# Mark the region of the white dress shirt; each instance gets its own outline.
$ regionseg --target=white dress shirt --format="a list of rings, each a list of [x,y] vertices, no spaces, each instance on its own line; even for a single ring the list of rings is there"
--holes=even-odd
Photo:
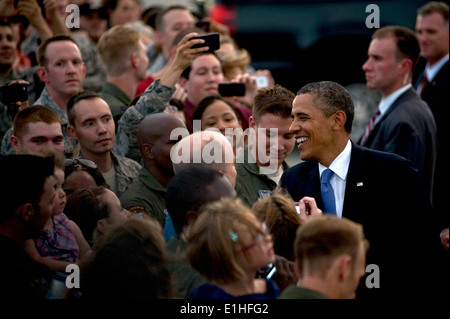
[[[335,172],[330,181],[331,186],[332,185],[334,192],[336,204],[336,212],[338,217],[341,218],[342,216],[344,201],[346,185],[346,180],[350,161],[352,145],[350,139],[342,152],[338,155],[328,168]],[[319,171],[321,177],[323,172],[327,167],[319,163]]]
[[[449,61],[449,54],[448,54],[445,56],[440,60],[431,66],[427,63],[427,64],[425,68],[425,72],[429,83],[430,82],[431,82],[437,74],[447,61]]]

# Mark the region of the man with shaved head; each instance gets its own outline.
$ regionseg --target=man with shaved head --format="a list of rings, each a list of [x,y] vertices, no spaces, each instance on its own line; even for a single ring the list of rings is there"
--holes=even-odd
[[[179,172],[189,167],[206,167],[211,168],[223,174],[234,188],[235,186],[237,174],[234,162],[235,158],[233,148],[229,141],[219,130],[209,130],[199,131],[183,137],[171,151],[171,158],[174,171],[178,176]],[[177,235],[169,211],[166,220],[166,224],[163,231],[163,235],[168,243],[170,238]]]
[[[138,178],[120,197],[121,205],[132,213],[145,217],[155,218],[164,228],[166,216],[164,212],[165,206],[165,197],[166,187],[174,175],[172,164],[170,157],[172,147],[181,139],[180,135],[171,136],[172,132],[187,132],[184,122],[174,115],[166,113],[155,113],[144,118],[138,127],[137,134],[137,143],[141,153],[143,162],[143,166],[139,173]]]
[[[213,168],[220,172],[226,177],[227,177],[234,188],[235,185],[237,172],[234,164],[234,154],[232,146],[226,137],[217,130],[206,130],[204,131],[198,131],[183,138],[177,146],[173,149],[171,159],[173,163],[173,168],[176,174],[184,168],[192,166],[201,166]]]

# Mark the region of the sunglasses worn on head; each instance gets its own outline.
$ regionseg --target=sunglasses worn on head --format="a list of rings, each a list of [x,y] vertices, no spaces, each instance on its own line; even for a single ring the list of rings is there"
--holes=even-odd
[[[76,165],[83,165],[92,168],[96,169],[97,167],[97,165],[92,161],[87,159],[81,158],[68,158],[64,160],[64,162],[65,166]]]

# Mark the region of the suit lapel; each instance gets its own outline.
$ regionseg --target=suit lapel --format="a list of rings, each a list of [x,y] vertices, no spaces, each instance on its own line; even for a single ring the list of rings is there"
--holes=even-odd
[[[371,146],[374,140],[375,136],[377,136],[379,130],[383,122],[396,108],[399,104],[403,103],[403,101],[411,98],[410,96],[412,92],[412,94],[416,94],[414,90],[411,87],[407,90],[396,99],[388,109],[384,115],[380,118],[374,127],[369,134],[369,135],[366,141],[363,146],[371,148],[369,147]]]
[[[321,196],[320,185],[320,176],[317,162],[316,164],[308,174],[308,176],[307,180],[312,181],[314,182],[310,183],[307,183],[305,190],[306,197],[307,196],[309,196],[315,198],[317,204],[320,209],[323,209],[323,205]]]
[[[360,216],[352,216],[361,209],[368,204],[363,202],[364,200],[364,194],[366,191],[368,181],[367,177],[368,177],[366,166],[366,162],[364,158],[364,149],[352,142],[352,149],[350,162],[348,172],[344,199],[343,216],[344,217],[354,220],[358,220]]]
[[[449,61],[447,61],[441,68],[438,73],[437,73],[433,79],[427,86],[423,92],[422,96],[426,98],[426,96],[430,94],[430,91],[434,91],[433,90],[436,86],[438,83],[442,82],[444,77],[448,76],[449,70]]]

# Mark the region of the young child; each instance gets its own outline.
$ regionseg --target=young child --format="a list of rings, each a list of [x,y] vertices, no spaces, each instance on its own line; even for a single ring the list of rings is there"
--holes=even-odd
[[[43,230],[39,236],[33,239],[27,240],[24,247],[27,253],[36,261],[44,264],[48,266],[50,270],[57,272],[65,272],[67,265],[80,262],[79,260],[86,257],[91,252],[91,248],[83,236],[81,231],[78,226],[63,213],[66,202],[66,196],[63,190],[62,186],[64,182],[64,167],[62,154],[52,150],[47,150],[41,155],[52,157],[55,163],[55,171],[54,176],[57,181],[57,186],[56,193],[53,204],[53,212],[52,216],[47,222]]]
[[[206,205],[188,233],[187,246],[187,256],[192,266],[210,282],[199,287],[192,292],[189,298],[196,299],[232,299],[236,298],[255,299],[274,299],[279,296],[280,290],[272,280],[264,278],[255,278],[258,270],[274,262],[275,258],[271,235],[267,231],[265,224],[261,223],[252,211],[237,199],[225,199]]]

